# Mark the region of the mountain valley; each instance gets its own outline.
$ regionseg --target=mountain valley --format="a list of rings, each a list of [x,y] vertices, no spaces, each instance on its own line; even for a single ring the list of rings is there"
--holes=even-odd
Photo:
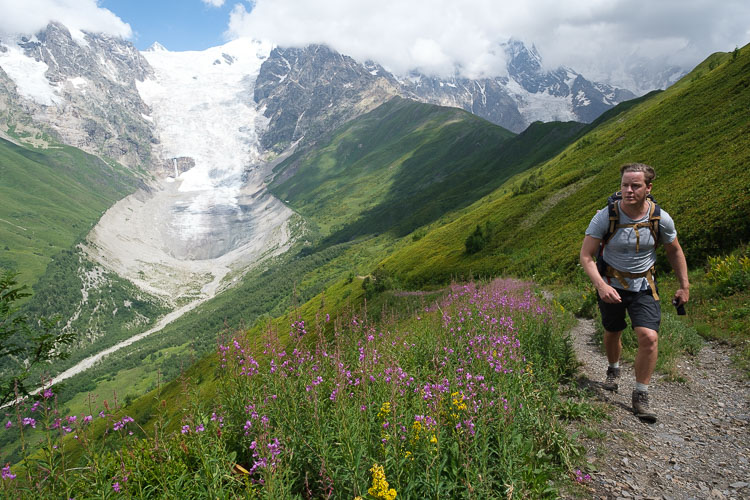
[[[84,414],[93,394],[125,409],[145,429],[155,423],[157,408],[170,416],[172,432],[181,428],[186,380],[209,401],[218,396],[216,345],[241,334],[259,344],[273,330],[291,347],[299,322],[318,335],[333,336],[351,321],[398,311],[427,315],[429,297],[460,281],[513,275],[565,290],[552,304],[565,314],[586,309],[588,291],[576,263],[583,227],[617,184],[616,166],[632,160],[656,164],[655,196],[672,213],[679,214],[680,239],[696,274],[715,256],[742,254],[750,234],[748,120],[750,47],[713,55],[667,90],[641,95],[588,80],[570,68],[546,69],[537,50],[512,39],[501,47],[508,56],[507,75],[476,79],[394,75],[374,61],[360,62],[320,45],[289,49],[243,38],[202,52],[170,52],[157,45],[141,53],[122,40],[91,33],[78,40],[56,22],[40,33],[17,40],[0,40],[0,267],[16,271],[35,293],[22,307],[35,318],[62,314],[62,327],[79,336],[69,360],[48,364],[34,376],[65,374],[66,381],[55,389],[62,412]],[[6,434],[1,441],[3,455],[20,459],[20,444]]]

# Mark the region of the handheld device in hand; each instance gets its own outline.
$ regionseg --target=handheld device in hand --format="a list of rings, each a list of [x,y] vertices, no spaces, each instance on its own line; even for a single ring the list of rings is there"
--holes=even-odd
[[[684,304],[679,304],[678,306],[678,299],[673,299],[673,301],[672,302],[676,309],[677,314],[680,315],[684,315],[686,314],[684,306]]]

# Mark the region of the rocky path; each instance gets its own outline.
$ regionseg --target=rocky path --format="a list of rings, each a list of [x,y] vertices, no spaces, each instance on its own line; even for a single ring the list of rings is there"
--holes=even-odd
[[[606,358],[596,341],[594,320],[580,320],[572,334],[577,355],[581,364],[579,384],[593,392],[596,399],[602,402],[611,418],[591,425],[581,438],[586,449],[588,462],[593,465],[588,486],[591,498],[613,499],[626,498],[659,499],[750,499],[750,381],[731,367],[729,349],[715,343],[707,343],[697,357],[684,359],[677,363],[685,383],[669,382],[657,374],[652,380],[650,390],[651,404],[660,418],[655,424],[644,424],[633,416],[630,401],[634,378],[632,365],[624,364],[618,393],[611,393],[601,388],[607,365]]]

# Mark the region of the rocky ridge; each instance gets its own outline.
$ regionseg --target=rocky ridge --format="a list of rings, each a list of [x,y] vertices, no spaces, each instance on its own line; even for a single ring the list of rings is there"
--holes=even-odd
[[[74,40],[67,28],[61,24],[54,22],[34,36],[0,40],[6,56],[19,48],[28,60],[27,65],[34,63],[43,68],[49,95],[47,99],[29,98],[19,94],[16,83],[10,79],[7,71],[3,71],[2,111],[9,126],[33,123],[60,142],[74,146],[95,155],[111,158],[133,169],[151,166],[151,145],[158,142],[150,116],[149,107],[143,102],[136,87],[136,81],[143,81],[154,73],[148,63],[132,44],[119,38],[97,33],[84,33],[85,40]],[[0,64],[10,65],[13,61],[0,59]]]
[[[402,77],[392,74],[376,62],[369,61],[362,64],[325,46],[314,45],[303,48],[275,48],[263,64],[256,82],[254,100],[270,123],[261,140],[264,147],[282,150],[303,138],[309,141],[359,115],[371,110],[396,95],[428,103],[461,108],[519,134],[533,121],[571,121],[590,122],[620,102],[636,97],[629,91],[590,81],[570,68],[546,69],[535,47],[529,49],[521,41],[511,40],[500,48],[508,55],[507,75],[474,79],[459,77],[441,78],[415,73]]]
[[[350,57],[342,55],[325,46],[313,45],[302,49],[294,48],[275,48],[261,67],[254,89],[254,99],[258,107],[269,120],[268,128],[261,138],[261,145],[267,149],[272,148],[282,150],[305,137],[309,140],[313,140],[322,134],[350,120],[375,108],[400,92],[400,86],[393,76],[383,71],[377,72],[358,63]]]

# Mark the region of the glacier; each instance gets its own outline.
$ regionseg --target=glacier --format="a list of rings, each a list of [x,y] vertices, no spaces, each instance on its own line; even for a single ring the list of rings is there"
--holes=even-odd
[[[272,44],[240,38],[221,46],[198,52],[171,52],[159,46],[142,53],[154,71],[154,76],[136,84],[140,96],[151,109],[149,120],[154,124],[159,142],[152,151],[165,166],[148,188],[123,199],[104,214],[89,236],[85,251],[93,258],[150,292],[181,304],[188,300],[202,301],[216,294],[227,282],[226,278],[269,256],[284,251],[290,243],[288,223],[293,212],[265,190],[265,179],[270,173],[271,164],[262,155],[258,139],[267,122],[253,102],[253,87],[261,65],[272,49]],[[184,172],[177,169],[177,159],[187,159],[192,166]]]

